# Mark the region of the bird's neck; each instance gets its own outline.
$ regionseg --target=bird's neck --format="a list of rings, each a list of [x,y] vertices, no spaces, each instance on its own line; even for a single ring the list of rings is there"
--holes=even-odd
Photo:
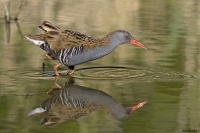
[[[123,105],[119,103],[115,105],[113,106],[114,105],[110,105],[110,110],[111,108],[112,115],[118,119],[124,119],[126,115],[126,113],[129,108],[124,106],[125,105]]]
[[[118,31],[115,31],[111,33],[104,37],[100,39],[102,43],[106,43],[106,45],[111,45],[109,46],[117,47],[119,45],[124,43],[123,40],[125,39],[121,38],[122,37],[118,35]]]
[[[122,40],[118,34],[118,31],[115,31],[111,33],[102,38],[97,38],[89,37],[90,43],[89,43],[86,45],[85,46],[86,50],[88,47],[88,49],[92,49],[96,47],[106,47],[110,46],[114,48],[123,43],[122,41],[123,39]]]
[[[112,33],[103,38],[101,38],[101,42],[99,46],[98,44],[96,49],[95,49],[101,57],[106,55],[110,53],[118,46],[123,43],[118,37],[115,33]]]

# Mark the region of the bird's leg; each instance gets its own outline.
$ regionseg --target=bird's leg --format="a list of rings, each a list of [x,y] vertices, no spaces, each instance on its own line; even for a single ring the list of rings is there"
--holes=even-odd
[[[46,54],[46,57],[50,60],[54,59],[48,54]]]
[[[75,70],[74,69],[70,71],[69,75],[72,75],[73,74]]]
[[[46,57],[50,60],[55,60],[54,56],[53,58],[48,52],[46,55]]]
[[[58,77],[59,76],[56,76],[54,81],[54,85],[58,88],[61,89],[61,86],[57,83]]]
[[[52,91],[53,93],[53,91],[61,89],[61,87],[57,82],[59,76],[56,76],[54,81],[54,85],[58,88],[51,88],[47,90],[47,94],[53,95]]]
[[[54,67],[54,71],[56,76],[59,76],[59,74],[57,70],[57,68],[62,64],[60,63],[56,64]]]
[[[74,66],[68,66],[69,68],[68,72],[67,70],[67,75],[69,75],[73,74],[75,70],[74,71]]]

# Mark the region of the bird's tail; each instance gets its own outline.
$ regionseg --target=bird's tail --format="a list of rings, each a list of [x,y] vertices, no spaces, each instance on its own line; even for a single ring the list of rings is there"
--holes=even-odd
[[[41,46],[43,43],[44,45],[45,39],[44,40],[45,35],[43,34],[37,34],[33,35],[27,35],[25,36],[27,40],[28,40],[33,43],[39,46]]]
[[[39,46],[41,46],[41,45],[46,43],[44,42],[47,42],[46,38],[54,38],[52,39],[58,38],[56,37],[60,34],[58,33],[62,30],[58,27],[56,26],[54,26],[50,23],[48,21],[44,21],[39,28],[44,31],[45,31],[45,34],[39,34],[31,35],[27,35],[25,36],[27,40],[28,40],[33,43]]]
[[[56,31],[60,29],[59,27],[55,26],[53,26],[50,22],[46,21],[44,21],[40,27],[39,25],[39,29],[40,29],[46,32],[52,31]]]

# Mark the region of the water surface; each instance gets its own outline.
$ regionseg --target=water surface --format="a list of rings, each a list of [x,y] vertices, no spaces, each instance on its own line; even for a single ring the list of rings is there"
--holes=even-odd
[[[148,1],[133,1],[129,0],[123,1],[75,1],[61,0],[50,1],[28,0],[23,2],[18,18],[18,27],[14,20],[10,24],[10,42],[7,44],[6,29],[6,25],[4,21],[4,6],[7,1],[3,0],[0,3],[1,10],[0,15],[0,56],[0,77],[1,75],[0,86],[1,90],[0,97],[0,132],[18,132],[22,133],[33,132],[79,132],[83,133],[94,132],[134,132],[138,133],[142,132],[153,133],[159,132],[166,133],[173,133],[182,132],[183,129],[194,129],[200,132],[199,98],[200,100],[199,75],[199,47],[200,37],[199,28],[200,26],[198,14],[200,8],[198,1],[191,0],[175,1],[160,1],[156,0]],[[41,116],[33,117],[27,117],[28,113],[35,107],[51,96],[45,94],[49,88],[55,88],[54,81],[54,77],[42,73],[42,63],[46,65],[45,72],[53,72],[53,67],[58,61],[51,61],[46,59],[45,52],[26,40],[25,38],[21,39],[19,28],[20,28],[23,35],[43,32],[36,28],[45,20],[50,21],[51,23],[64,28],[76,30],[91,36],[98,37],[102,37],[115,30],[126,30],[130,32],[134,38],[149,48],[149,52],[129,44],[120,46],[107,56],[97,60],[76,66],[77,71],[74,73],[75,80],[74,84],[103,91],[114,98],[117,101],[128,106],[133,105],[146,100],[150,101],[145,106],[137,110],[127,120],[118,120],[111,115],[102,111],[95,111],[76,120],[67,121],[50,128],[46,128],[40,124]],[[14,17],[18,8],[18,1],[11,1],[10,9],[12,18]],[[68,78],[67,76],[61,76],[58,80],[59,85],[63,87]],[[60,73],[66,71],[67,67],[63,66],[59,68]],[[32,95],[28,96],[23,95],[28,93]]]

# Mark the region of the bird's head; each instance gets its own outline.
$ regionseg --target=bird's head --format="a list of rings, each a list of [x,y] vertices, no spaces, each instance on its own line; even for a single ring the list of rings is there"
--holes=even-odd
[[[122,30],[117,30],[119,31],[115,31],[114,36],[115,34],[115,38],[118,40],[121,40],[121,44],[133,44],[147,50],[149,49],[146,47],[141,43],[137,41],[133,38],[129,32]]]

